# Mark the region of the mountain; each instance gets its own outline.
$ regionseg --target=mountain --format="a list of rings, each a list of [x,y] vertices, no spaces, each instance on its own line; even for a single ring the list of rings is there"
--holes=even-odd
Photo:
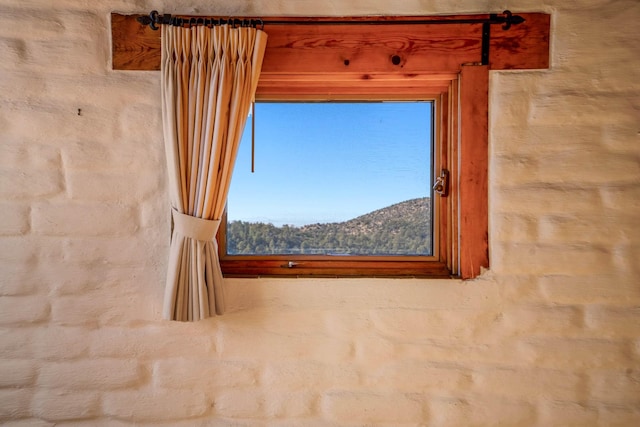
[[[329,254],[352,255],[431,255],[431,198],[418,198],[401,202],[369,213],[347,221],[335,223],[319,223],[298,227],[287,225],[279,227],[270,224],[233,221],[228,224],[227,237],[227,250],[229,254]]]
[[[306,225],[301,227],[301,230],[334,230],[353,235],[361,233],[366,234],[372,233],[378,230],[383,229],[393,234],[401,232],[408,226],[427,226],[431,221],[431,207],[430,198],[417,198],[398,203],[343,222]]]

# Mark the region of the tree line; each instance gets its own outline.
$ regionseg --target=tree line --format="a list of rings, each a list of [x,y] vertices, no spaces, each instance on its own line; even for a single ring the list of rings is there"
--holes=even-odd
[[[427,197],[403,202],[373,212],[348,221],[337,223],[314,224],[301,226],[285,225],[279,227],[269,223],[238,221],[230,221],[227,226],[227,252],[234,255],[245,254],[309,254],[360,255],[430,255],[432,243],[430,201]]]

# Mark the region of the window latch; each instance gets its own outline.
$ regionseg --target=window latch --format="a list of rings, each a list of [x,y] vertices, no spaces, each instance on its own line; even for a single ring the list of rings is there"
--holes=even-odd
[[[442,197],[446,197],[448,194],[448,181],[449,171],[442,168],[440,176],[436,177],[435,182],[433,186],[433,190]]]
[[[281,265],[281,267],[286,268],[294,268],[300,264],[298,263],[293,261],[289,261],[287,264]]]

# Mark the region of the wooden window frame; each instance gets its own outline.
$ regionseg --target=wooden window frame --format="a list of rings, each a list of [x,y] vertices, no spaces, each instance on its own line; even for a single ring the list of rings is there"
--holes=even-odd
[[[482,269],[489,267],[488,232],[488,99],[490,70],[544,69],[549,67],[549,41],[550,15],[539,13],[520,14],[525,22],[506,28],[496,24],[488,25],[463,23],[439,25],[418,25],[407,21],[487,19],[490,15],[473,15],[441,17],[268,18],[274,23],[265,26],[268,42],[256,97],[264,99],[287,99],[386,98],[429,96],[439,102],[437,110],[443,117],[439,125],[438,137],[443,148],[441,162],[450,172],[448,203],[439,203],[437,212],[441,225],[437,259],[430,261],[386,261],[371,257],[361,260],[351,257],[347,260],[315,260],[313,265],[299,265],[294,268],[282,267],[290,261],[297,262],[294,256],[253,261],[221,255],[221,266],[225,276],[368,276],[457,277],[468,279],[478,276]],[[160,33],[140,25],[136,20],[143,15],[123,15],[112,13],[112,65],[115,70],[152,70],[160,68]],[[331,24],[323,21],[344,21]]]
[[[436,196],[430,201],[433,205],[433,256],[405,256],[355,255],[342,256],[320,255],[230,255],[226,253],[226,216],[222,220],[218,235],[219,258],[223,274],[228,277],[274,276],[355,277],[420,277],[443,278],[452,277],[452,253],[457,249],[452,235],[450,214],[453,198]],[[387,94],[373,92],[365,84],[359,87],[348,85],[349,94],[337,93],[334,86],[321,81],[316,82],[315,88],[322,88],[323,93],[292,92],[289,85],[280,87],[276,90],[262,90],[256,100],[311,101],[362,100],[370,101],[389,100],[410,100],[433,101],[435,110],[434,125],[434,155],[438,169],[444,168],[456,173],[457,165],[449,159],[447,145],[450,112],[448,106],[457,103],[451,99],[452,93],[450,87],[458,82],[455,80],[442,82],[448,85],[447,90],[434,94],[431,89],[419,94],[408,88],[400,89],[391,97]]]

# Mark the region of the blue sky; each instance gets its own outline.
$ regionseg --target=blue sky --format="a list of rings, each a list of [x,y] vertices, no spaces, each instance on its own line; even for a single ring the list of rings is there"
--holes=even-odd
[[[240,147],[229,193],[228,206],[229,221],[237,220],[299,225],[320,222],[344,221],[405,200],[430,195],[431,176],[432,102],[423,102],[341,103],[256,103],[256,172],[251,174],[251,123],[249,118]]]

